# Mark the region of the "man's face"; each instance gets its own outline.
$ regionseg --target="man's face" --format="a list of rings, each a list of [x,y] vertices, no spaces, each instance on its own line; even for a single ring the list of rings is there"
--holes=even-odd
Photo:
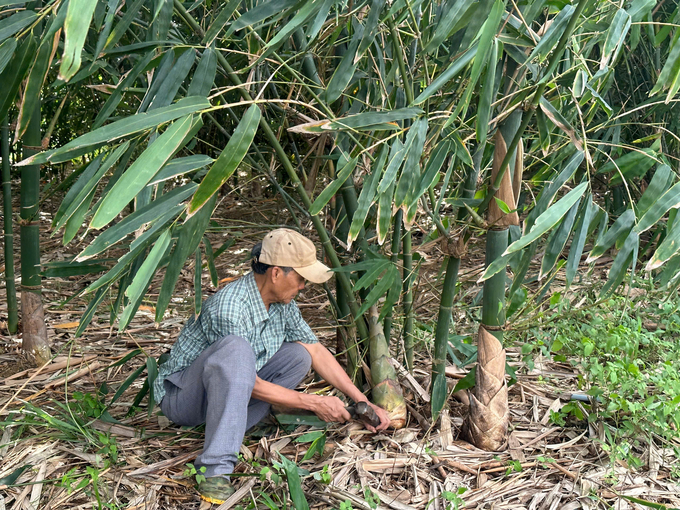
[[[286,304],[290,303],[305,286],[306,280],[300,275],[296,271],[292,270],[286,274],[280,267],[274,267],[272,270],[272,275],[277,302]]]

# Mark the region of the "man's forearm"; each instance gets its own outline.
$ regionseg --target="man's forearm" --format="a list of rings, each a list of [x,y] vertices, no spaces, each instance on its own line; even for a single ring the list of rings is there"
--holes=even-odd
[[[261,400],[270,404],[278,405],[292,408],[308,410],[313,410],[313,403],[315,395],[306,394],[269,382],[257,377],[251,396],[256,399]]]
[[[353,383],[343,368],[337,361],[333,354],[319,343],[313,345],[312,349],[308,348],[312,357],[312,367],[322,378],[356,402],[363,401],[369,401],[366,397]]]

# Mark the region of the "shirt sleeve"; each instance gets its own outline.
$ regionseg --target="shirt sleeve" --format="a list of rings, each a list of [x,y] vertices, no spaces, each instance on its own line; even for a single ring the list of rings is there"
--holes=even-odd
[[[300,311],[295,301],[292,301],[288,306],[289,309],[287,315],[285,327],[285,342],[299,342],[311,344],[319,341],[316,336],[312,331],[308,324],[304,320],[301,315]]]

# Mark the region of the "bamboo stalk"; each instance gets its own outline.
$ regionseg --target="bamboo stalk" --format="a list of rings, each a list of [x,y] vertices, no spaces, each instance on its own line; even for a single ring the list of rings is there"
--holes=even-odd
[[[17,297],[15,283],[13,244],[13,228],[11,194],[11,178],[9,158],[9,131],[8,118],[6,117],[2,122],[0,156],[2,160],[3,211],[4,219],[4,248],[5,270],[6,292],[8,311],[8,330],[11,335],[17,333],[18,317]]]
[[[400,249],[401,241],[401,232],[402,218],[403,212],[400,208],[396,213],[393,219],[393,233],[391,249],[391,262],[396,265]],[[384,334],[387,342],[390,343],[393,318],[393,306],[390,307],[385,316],[383,324]]]
[[[414,355],[414,337],[413,333],[414,325],[413,294],[412,288],[413,280],[412,249],[412,239],[410,231],[406,231],[403,237],[402,245],[403,267],[403,271],[402,275],[404,298],[403,302],[404,314],[404,321],[403,334],[405,362],[409,372],[413,373]]]
[[[432,369],[432,390],[431,409],[432,419],[436,420],[446,401],[447,395],[446,372],[446,354],[452,308],[461,260],[449,254],[441,297],[435,337],[435,345]]]
[[[27,165],[21,167],[20,216],[21,272],[22,294],[21,298],[22,314],[22,347],[34,360],[38,367],[50,360],[51,356],[44,316],[41,294],[39,221],[40,165]],[[39,96],[30,100],[37,101],[25,134],[22,139],[22,155],[25,159],[41,151],[41,140],[40,125],[41,115],[40,100]]]

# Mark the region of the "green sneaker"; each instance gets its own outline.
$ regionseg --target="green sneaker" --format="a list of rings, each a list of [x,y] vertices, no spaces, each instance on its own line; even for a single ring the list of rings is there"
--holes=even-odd
[[[223,504],[236,490],[227,478],[220,476],[206,478],[206,479],[198,484],[198,491],[202,499],[213,504]]]

